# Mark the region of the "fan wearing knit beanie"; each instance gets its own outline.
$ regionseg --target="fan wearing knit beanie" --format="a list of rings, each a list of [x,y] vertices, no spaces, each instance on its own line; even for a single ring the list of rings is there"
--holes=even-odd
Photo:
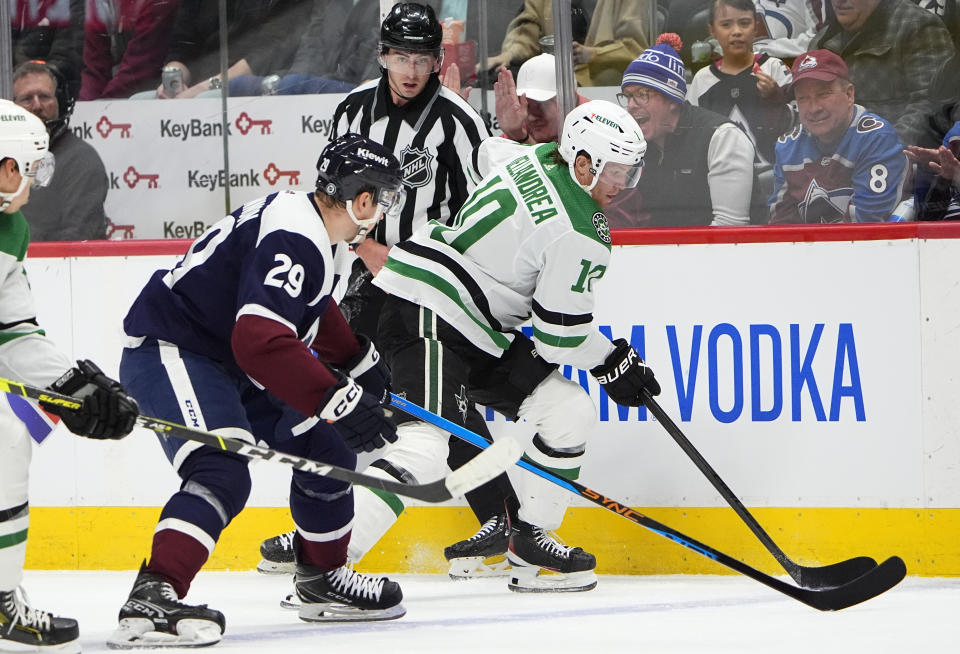
[[[676,34],[664,34],[657,39],[657,43],[640,54],[625,70],[618,99],[640,126],[648,145],[643,174],[637,187],[619,194],[606,212],[611,227],[741,225],[750,223],[751,208],[759,221],[767,216],[766,198],[754,193],[754,147],[749,138],[737,125],[720,115],[684,102],[687,90],[683,62],[677,53],[682,44]]]

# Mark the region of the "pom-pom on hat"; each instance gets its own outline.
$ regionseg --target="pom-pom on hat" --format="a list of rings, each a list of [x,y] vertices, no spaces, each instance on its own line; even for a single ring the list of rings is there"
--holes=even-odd
[[[624,90],[629,85],[643,85],[656,90],[678,103],[683,103],[687,91],[684,65],[677,51],[683,45],[680,39],[675,33],[666,33],[658,37],[656,45],[646,49],[628,66],[623,76],[621,86]]]

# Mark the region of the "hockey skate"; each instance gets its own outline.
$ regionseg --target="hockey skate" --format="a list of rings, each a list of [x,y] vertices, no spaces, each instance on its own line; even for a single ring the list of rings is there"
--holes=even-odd
[[[512,521],[507,558],[512,566],[508,588],[516,592],[577,592],[592,590],[598,584],[594,571],[596,560],[594,556],[578,547],[571,548],[560,543],[546,530],[520,520]]]
[[[73,654],[81,651],[79,640],[78,622],[70,618],[54,617],[50,613],[28,607],[28,601],[21,591],[0,591],[0,651],[27,652],[51,652]]]
[[[128,599],[121,609],[119,615],[119,627],[107,640],[108,648],[119,649],[180,647],[196,647],[212,645],[220,641],[225,627],[225,619],[222,613],[202,605],[190,605],[180,602],[172,586],[158,575],[146,572],[143,564]]]
[[[509,523],[506,515],[497,515],[488,519],[474,535],[445,548],[444,555],[450,564],[449,573],[450,578],[456,580],[485,577],[500,577],[509,575],[510,566],[506,558],[509,541]]]
[[[264,540],[260,546],[261,560],[257,567],[257,571],[266,574],[293,574],[296,570],[293,547],[294,530]]]
[[[397,619],[405,615],[405,608],[401,605],[402,593],[398,584],[385,577],[376,577],[357,573],[346,565],[331,571],[321,571],[315,567],[300,563],[297,567],[295,579],[296,592],[301,602],[299,609],[299,619],[310,622],[369,621]]]

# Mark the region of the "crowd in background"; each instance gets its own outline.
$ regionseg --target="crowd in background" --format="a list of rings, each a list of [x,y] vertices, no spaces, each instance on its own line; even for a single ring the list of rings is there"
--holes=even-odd
[[[649,146],[643,182],[608,211],[612,227],[934,220],[959,216],[960,68],[957,55],[960,21],[959,0],[571,0],[573,69],[579,87],[618,87],[620,102],[640,122]],[[228,70],[220,71],[219,3],[206,0],[12,0],[11,9],[15,100],[51,124],[55,153],[74,102],[109,98],[174,99],[228,95],[344,93],[379,75],[379,0],[232,0],[227,3]],[[452,62],[458,64],[457,85],[492,88],[505,71],[516,78],[524,62],[554,50],[551,0],[485,0],[487,53],[480,53],[480,0],[432,0],[444,27],[444,74]],[[104,237],[102,166],[83,164],[98,180],[82,187],[88,205],[57,218],[28,216],[36,241]],[[69,150],[88,162],[95,152],[70,139]],[[42,203],[31,203],[32,214],[42,212]],[[477,75],[485,59],[488,75]]]

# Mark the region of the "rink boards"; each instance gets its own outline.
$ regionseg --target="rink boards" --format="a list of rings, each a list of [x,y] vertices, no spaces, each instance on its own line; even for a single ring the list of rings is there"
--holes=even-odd
[[[960,256],[960,229],[948,224],[825,229],[661,230],[618,235],[613,259],[597,290],[597,321],[610,336],[629,338],[654,369],[664,389],[659,402],[787,553],[797,560],[828,562],[855,555],[902,555],[914,575],[960,575],[960,558],[955,547],[960,531],[960,482],[956,469],[960,456],[956,328],[960,323],[956,263]],[[103,443],[74,438],[59,429],[35,454],[31,484],[32,525],[28,567],[133,569],[146,554],[159,509],[178,484],[152,434],[137,432],[121,442]],[[590,437],[581,482],[715,547],[772,572],[771,559],[664,431],[640,409],[622,410],[607,402],[588,373],[566,369],[594,397],[601,422]],[[185,241],[33,245],[27,264],[42,326],[74,357],[89,357],[115,375],[122,344],[121,318],[147,277],[157,268],[172,266]],[[722,572],[717,566],[603,509],[576,503],[559,534],[597,554],[602,573]],[[373,570],[442,571],[442,546],[472,533],[477,525],[462,501],[446,506],[412,506],[364,563]],[[285,509],[289,475],[284,468],[261,462],[254,467],[254,488],[248,508],[226,531],[210,563],[213,568],[246,569],[256,564],[260,540],[292,525]],[[491,424],[496,435],[530,439],[530,428],[495,418]]]

